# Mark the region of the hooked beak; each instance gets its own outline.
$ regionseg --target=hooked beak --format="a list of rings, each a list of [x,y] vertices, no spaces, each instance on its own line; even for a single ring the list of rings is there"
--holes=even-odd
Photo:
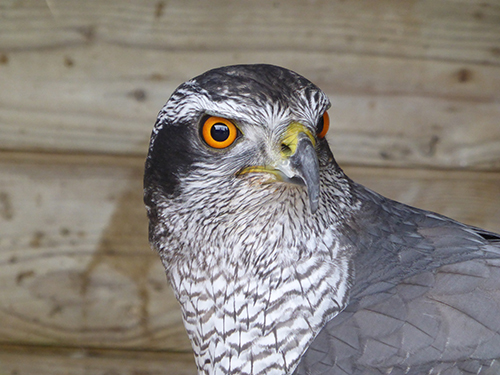
[[[269,178],[268,182],[283,182],[307,187],[310,209],[312,213],[316,212],[319,206],[320,183],[319,172],[319,164],[315,148],[315,139],[310,132],[304,125],[297,123],[292,123],[287,129],[281,141],[280,159],[274,165],[264,166],[251,166],[243,169],[237,174],[240,175],[254,173],[261,173],[268,174]]]

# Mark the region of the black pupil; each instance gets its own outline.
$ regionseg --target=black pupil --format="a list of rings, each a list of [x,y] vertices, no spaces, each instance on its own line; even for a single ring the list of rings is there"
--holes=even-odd
[[[230,131],[229,130],[228,126],[222,123],[217,123],[212,126],[212,127],[210,131],[211,136],[215,141],[219,142],[223,142],[228,139]]]
[[[317,126],[317,134],[321,134],[321,133],[323,130],[324,124],[324,120],[323,115],[319,120]]]

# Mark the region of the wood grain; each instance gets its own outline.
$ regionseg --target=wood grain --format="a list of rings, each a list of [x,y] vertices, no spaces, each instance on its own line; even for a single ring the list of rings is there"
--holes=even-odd
[[[243,51],[270,51],[283,50],[365,54],[478,63],[499,64],[500,7],[496,1],[429,0],[401,2],[397,0],[371,1],[316,1],[311,3],[295,0],[285,2],[260,0],[251,2],[219,0],[208,3],[179,0],[166,2],[161,0],[106,2],[95,0],[86,2],[54,0],[43,2],[32,0],[20,4],[13,2],[2,7],[4,17],[0,30],[0,49],[17,50],[87,44],[100,40],[113,44],[125,45],[134,48],[166,50],[231,51],[237,53]]]
[[[112,351],[54,348],[7,346],[0,346],[0,375],[7,375],[132,375],[196,375],[196,369],[192,353],[139,352],[129,351]]]
[[[190,351],[190,346],[183,328],[178,307],[166,282],[161,262],[147,244],[147,222],[142,201],[142,159],[117,157],[11,154],[2,153],[0,159],[0,283],[3,292],[0,296],[0,343],[117,349]],[[349,167],[345,169],[352,178],[388,196],[410,204],[437,211],[473,225],[500,232],[500,173],[455,171],[451,172],[397,169]]]
[[[0,168],[0,239],[0,284],[6,293],[2,293],[0,307],[0,342],[92,347],[186,350],[190,348],[181,320],[177,304],[166,281],[160,259],[150,250],[147,240],[147,223],[141,195],[142,187],[141,168],[137,166],[106,165],[97,159],[81,157],[77,163],[57,162],[52,158],[39,158],[35,156],[32,161],[2,162]]]

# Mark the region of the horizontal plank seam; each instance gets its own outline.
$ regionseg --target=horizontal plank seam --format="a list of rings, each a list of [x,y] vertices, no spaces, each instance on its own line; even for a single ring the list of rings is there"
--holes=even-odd
[[[89,356],[99,353],[106,353],[110,355],[126,355],[127,353],[136,354],[159,354],[182,355],[192,355],[191,351],[158,349],[142,348],[119,348],[78,346],[66,345],[46,345],[17,343],[0,343],[0,353],[5,351],[16,352],[30,352],[37,351],[41,353],[44,352],[54,352],[67,353],[82,352]]]
[[[50,51],[65,48],[74,48],[84,46],[92,46],[100,43],[139,50],[146,50],[166,52],[189,52],[193,53],[204,52],[228,52],[235,53],[242,52],[233,48],[209,47],[201,47],[195,48],[171,46],[160,46],[152,43],[140,45],[116,41],[101,40],[99,41],[65,42],[57,43],[52,45],[21,47],[1,47],[2,53],[31,52]],[[358,56],[396,58],[415,61],[428,61],[468,64],[474,64],[486,66],[500,66],[500,62],[463,58],[456,58],[430,57],[423,58],[420,56],[414,56],[397,53],[386,52],[382,53],[372,52],[360,52],[342,48],[305,48],[305,47],[290,49],[292,48],[260,47],[255,47],[249,46],[243,52],[259,52],[274,52],[289,53],[296,52],[315,53],[331,53]]]

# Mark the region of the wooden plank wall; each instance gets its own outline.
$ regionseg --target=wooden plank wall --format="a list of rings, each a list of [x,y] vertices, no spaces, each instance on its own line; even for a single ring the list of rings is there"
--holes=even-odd
[[[141,173],[149,136],[156,114],[178,84],[208,69],[222,65],[261,62],[277,64],[296,70],[318,84],[332,98],[330,141],[335,156],[351,177],[392,198],[448,215],[465,222],[500,232],[500,0],[262,1],[155,1],[0,0],[0,374],[195,374],[195,370],[177,306],[164,277],[162,265],[147,243],[147,223],[142,203]]]

